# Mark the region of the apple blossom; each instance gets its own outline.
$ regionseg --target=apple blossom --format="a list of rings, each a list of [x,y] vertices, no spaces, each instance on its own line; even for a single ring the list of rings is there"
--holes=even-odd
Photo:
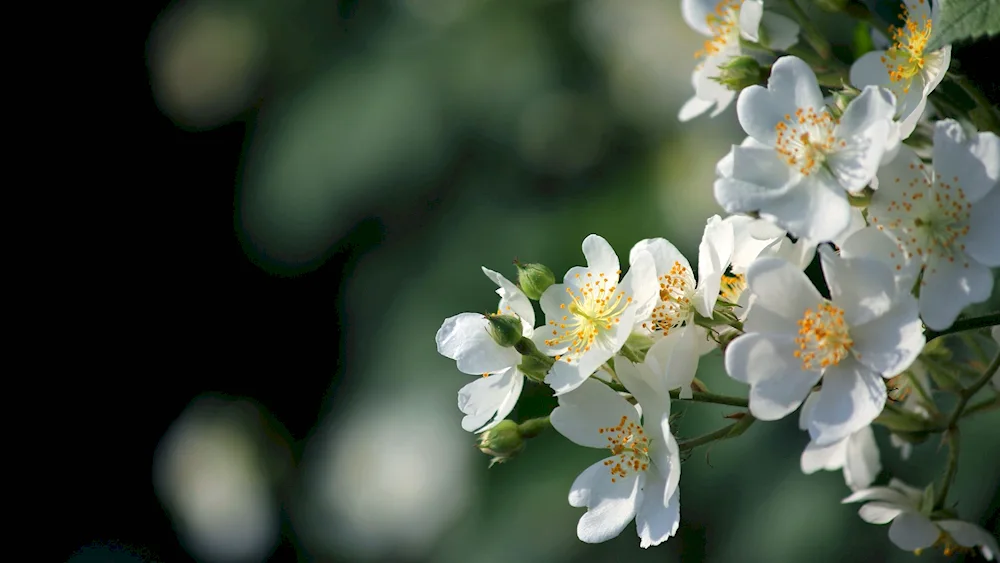
[[[800,459],[801,470],[806,474],[811,474],[821,469],[828,470],[841,469],[845,482],[850,489],[856,490],[870,486],[882,469],[880,455],[872,427],[868,424],[841,440],[823,447],[810,440]],[[807,430],[811,411],[818,398],[818,393],[814,392],[808,396],[800,410],[799,427],[803,430]]]

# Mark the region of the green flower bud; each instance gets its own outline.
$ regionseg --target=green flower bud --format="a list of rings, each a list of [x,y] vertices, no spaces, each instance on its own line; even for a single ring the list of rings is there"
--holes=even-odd
[[[814,3],[823,10],[830,12],[838,12],[843,11],[849,0],[814,0]]]
[[[487,318],[490,324],[488,330],[490,335],[496,343],[505,348],[515,346],[521,338],[523,329],[521,321],[519,317],[511,315],[488,315]]]
[[[495,426],[481,434],[477,446],[483,453],[492,456],[490,467],[497,463],[503,463],[517,455],[524,447],[525,443],[518,429],[518,423],[509,419],[505,419]]]
[[[765,71],[753,57],[747,56],[732,57],[731,59],[718,67],[720,71],[719,76],[713,79],[733,91],[739,91],[751,85],[761,85],[765,83],[767,77]]]
[[[523,264],[515,262],[518,269],[518,284],[521,289],[528,298],[537,301],[545,290],[556,282],[553,272],[549,268],[544,265],[535,263]]]

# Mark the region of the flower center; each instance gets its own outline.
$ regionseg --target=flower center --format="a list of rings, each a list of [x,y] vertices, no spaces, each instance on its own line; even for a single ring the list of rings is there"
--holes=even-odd
[[[930,37],[932,28],[932,20],[924,13],[918,21],[910,16],[905,4],[903,4],[900,19],[904,21],[903,26],[891,26],[890,31],[892,36],[893,44],[881,59],[887,69],[892,82],[901,84],[904,92],[908,92],[914,76],[918,75],[924,67],[926,62],[924,51]],[[927,0],[919,0],[923,3]]]
[[[723,275],[721,279],[720,297],[725,301],[735,304],[748,286],[744,274],[734,274],[730,272]]]
[[[738,46],[739,42],[739,35],[738,16],[742,0],[721,0],[716,6],[713,12],[706,16],[706,22],[713,36],[704,42],[703,49],[695,52],[695,58],[703,58],[713,56],[723,52],[731,47]]]
[[[695,288],[695,281],[689,269],[679,262],[675,262],[668,273],[659,276],[659,301],[654,307],[649,321],[643,323],[642,327],[654,332],[659,332],[666,336],[670,330],[679,326],[689,319],[693,311],[691,301]]]
[[[608,447],[613,456],[617,456],[617,459],[609,459],[604,461],[604,465],[609,468],[612,482],[616,482],[620,478],[626,478],[630,473],[645,471],[649,465],[649,441],[640,425],[634,422],[627,416],[623,416],[617,426],[599,428],[598,433],[607,435]]]
[[[620,322],[620,317],[633,299],[617,288],[616,281],[609,279],[605,273],[586,273],[588,280],[577,289],[567,285],[566,291],[572,301],[568,304],[560,304],[560,308],[569,313],[561,317],[560,321],[551,320],[547,323],[552,327],[553,338],[544,341],[547,346],[568,345],[569,349],[562,355],[556,356],[556,360],[563,359],[569,361],[589,351],[595,342]]]
[[[795,115],[786,114],[783,120],[774,125],[777,134],[775,148],[788,165],[804,175],[809,175],[824,164],[828,154],[840,147],[846,146],[846,141],[837,141],[834,130],[838,122],[826,108],[822,108],[817,112],[813,107],[796,109]]]
[[[808,309],[797,323],[799,327],[798,336],[795,341],[799,348],[793,355],[802,360],[803,370],[812,370],[836,365],[847,356],[853,345],[847,326],[843,319],[844,311],[828,301],[823,301],[814,310]]]
[[[944,555],[947,557],[960,553],[965,554],[972,554],[976,551],[970,547],[963,546],[955,541],[946,531],[941,530],[938,538],[932,546],[941,548]],[[920,555],[923,550],[919,549],[913,551],[915,555]]]
[[[945,260],[953,263],[957,256],[963,260],[964,266],[969,267],[964,255],[965,246],[964,241],[970,230],[970,219],[972,204],[968,202],[956,176],[949,182],[943,178],[934,178],[934,173],[922,164],[911,164],[910,168],[916,173],[900,196],[889,201],[883,217],[870,211],[870,221],[881,230],[888,229],[896,236],[900,249],[909,258],[916,256],[924,261]],[[896,177],[892,182],[900,183],[903,179]]]

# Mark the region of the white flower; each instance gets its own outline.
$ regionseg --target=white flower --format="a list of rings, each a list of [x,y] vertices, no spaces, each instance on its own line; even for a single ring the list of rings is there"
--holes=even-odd
[[[933,520],[927,516],[932,507],[922,506],[923,492],[893,478],[888,487],[874,487],[858,491],[844,499],[843,503],[868,501],[858,511],[862,519],[872,524],[884,524],[892,522],[889,531],[889,539],[901,549],[917,552],[940,543],[947,555],[979,546],[985,560],[993,560],[998,552],[997,540],[988,532],[977,525],[953,519]]]
[[[855,87],[879,86],[890,89],[894,93],[896,104],[896,115],[899,119],[901,139],[906,139],[911,135],[925,109],[928,94],[941,82],[950,64],[951,45],[930,53],[925,53],[925,48],[931,35],[934,16],[928,0],[905,0],[903,16],[905,22],[902,27],[892,27],[892,45],[889,49],[868,52],[855,61],[850,70],[850,80]],[[935,2],[933,12],[937,12],[940,1]]]
[[[881,470],[880,455],[872,427],[868,425],[839,441],[826,446],[821,446],[812,441],[807,445],[801,456],[800,463],[803,473],[811,474],[821,469],[828,470],[842,469],[845,482],[850,489],[856,490],[870,486]],[[819,395],[815,392],[810,394],[802,406],[799,423],[801,429],[806,430],[808,426],[809,415]]]
[[[694,378],[700,356],[714,349],[714,343],[709,339],[707,330],[695,324],[695,312],[711,318],[722,287],[722,280],[734,252],[733,223],[721,220],[716,214],[707,221],[699,249],[699,279],[696,284],[689,262],[671,243],[662,238],[646,239],[638,242],[631,250],[629,261],[633,263],[648,256],[652,256],[658,289],[653,306],[647,315],[636,318],[637,329],[656,340],[646,354],[646,362],[655,373],[665,378],[669,389],[680,388],[681,398],[692,397],[690,385]]]
[[[821,247],[820,257],[832,300],[823,298],[800,269],[781,259],[760,257],[747,272],[748,289],[754,294],[755,301],[744,324],[745,334],[732,341],[726,350],[725,365],[730,377],[750,385],[749,408],[761,420],[778,420],[794,411],[822,377],[822,387],[807,419],[808,432],[816,445],[825,446],[843,439],[872,422],[882,411],[887,395],[883,377],[895,375],[907,368],[919,354],[925,342],[914,297],[897,289],[889,268],[880,262],[865,258],[841,259],[828,247]]]
[[[524,381],[524,376],[517,368],[522,356],[513,348],[502,347],[488,334],[489,322],[484,315],[476,313],[462,313],[445,320],[436,335],[437,350],[441,354],[456,361],[458,369],[464,373],[484,376],[464,386],[458,393],[458,406],[465,416],[462,421],[462,428],[468,431],[482,432],[496,425],[510,413],[518,400]],[[496,291],[501,297],[498,307],[498,314],[517,315],[522,321],[522,336],[531,338],[533,334],[534,310],[529,300],[515,285],[500,274],[484,267],[483,272],[500,287]]]
[[[763,11],[763,2],[759,0],[682,0],[681,6],[684,19],[693,30],[710,38],[704,43],[704,49],[695,55],[700,61],[693,74],[692,79],[696,94],[680,110],[679,119],[684,122],[701,115],[715,106],[711,116],[715,117],[729,106],[736,93],[713,79],[720,75],[719,66],[744,53],[740,46],[740,38],[759,42],[759,28],[763,26],[768,40],[767,47],[777,50],[784,50],[796,43],[799,27],[795,22],[781,15]]]
[[[651,256],[633,256],[628,274],[619,282],[620,273],[618,256],[604,238],[591,234],[583,241],[583,250],[588,266],[571,268],[565,275],[563,283],[550,286],[542,295],[539,302],[546,317],[546,326],[538,330],[545,339],[541,342],[542,347],[557,360],[544,380],[559,396],[577,387],[621,349],[628,337],[640,311],[649,307],[656,295],[656,276]]]
[[[569,501],[573,507],[585,507],[589,510],[580,518],[577,528],[578,537],[584,542],[597,543],[616,537],[635,518],[641,548],[658,545],[676,533],[679,523],[679,493],[680,465],[679,450],[669,428],[670,400],[666,388],[652,373],[619,357],[615,363],[618,377],[639,403],[643,421],[640,425],[640,411],[604,384],[595,380],[588,380],[573,391],[559,397],[559,405],[551,414],[551,423],[556,430],[580,446],[610,449],[611,456],[590,466],[577,477],[570,490]]]
[[[744,89],[738,98],[737,111],[741,125],[755,143],[732,147],[732,177],[719,177],[713,187],[718,204],[731,213],[757,212],[794,236],[820,242],[834,240],[848,229],[851,223],[851,207],[847,200],[847,192],[857,193],[872,181],[885,152],[892,148],[894,99],[887,90],[870,87],[848,105],[840,119],[836,119],[825,104],[813,71],[800,58],[785,56],[774,62],[767,87],[753,86]]]
[[[943,120],[936,123],[933,150],[933,166],[925,165],[909,147],[900,147],[897,157],[878,171],[880,188],[873,194],[869,210],[869,222],[893,236],[897,244],[894,268],[898,270],[912,267],[906,263],[911,260],[923,265],[919,302],[921,316],[928,327],[938,331],[949,327],[967,305],[989,299],[994,280],[989,268],[1000,266],[1000,220],[1000,191],[997,187],[1000,176],[1000,138],[991,133],[981,133],[969,139],[959,124],[952,120]]]

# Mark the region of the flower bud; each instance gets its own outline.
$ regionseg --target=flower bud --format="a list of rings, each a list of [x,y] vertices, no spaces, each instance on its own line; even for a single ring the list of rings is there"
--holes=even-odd
[[[764,70],[754,58],[749,56],[738,56],[731,59],[718,67],[720,72],[719,76],[713,79],[733,91],[738,92],[751,85],[760,85],[765,83],[766,77]]]
[[[535,263],[523,264],[515,262],[518,269],[518,283],[522,291],[529,299],[538,300],[544,291],[556,282],[553,272],[544,265]]]
[[[848,105],[856,98],[860,95],[860,91],[850,87],[844,87],[843,89],[832,92],[832,103],[830,108],[833,115],[838,118],[842,116]]]
[[[488,331],[493,340],[502,347],[513,347],[521,339],[523,327],[519,317],[511,315],[488,315],[489,326]]]
[[[813,0],[816,5],[824,11],[833,12],[838,12],[843,11],[849,0]]]
[[[493,457],[490,463],[490,467],[497,463],[503,463],[517,455],[524,447],[525,443],[518,429],[518,425],[514,420],[506,419],[495,426],[481,434],[477,446],[482,452]]]

